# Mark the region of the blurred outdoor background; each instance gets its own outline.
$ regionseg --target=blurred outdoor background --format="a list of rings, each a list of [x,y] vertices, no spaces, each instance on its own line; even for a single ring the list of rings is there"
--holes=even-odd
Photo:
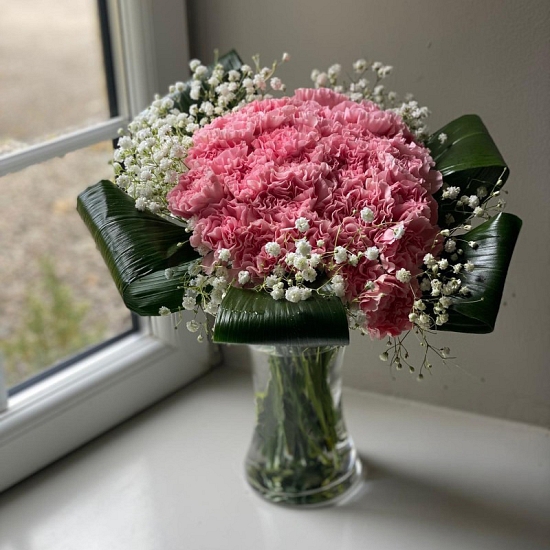
[[[118,334],[132,325],[130,315],[123,304],[89,233],[75,210],[77,195],[88,186],[104,178],[111,178],[112,143],[105,142],[0,178],[0,347],[8,387],[86,347]],[[0,0],[0,158],[12,151],[107,120],[109,114],[96,0]]]

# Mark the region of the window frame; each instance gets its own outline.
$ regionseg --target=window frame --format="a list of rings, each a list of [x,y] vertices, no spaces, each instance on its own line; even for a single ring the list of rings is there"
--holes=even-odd
[[[218,348],[209,344],[197,342],[196,336],[185,330],[175,330],[176,318],[172,317],[139,318],[139,329],[85,355],[69,366],[8,397],[0,377],[0,492],[82,445],[207,372],[220,358]],[[106,0],[117,97],[118,115],[103,123],[33,146],[0,159],[0,175],[116,137],[118,128],[123,127],[150,102],[155,92],[162,92],[171,83],[185,76],[189,59],[187,39],[186,5],[184,0]],[[2,412],[3,401],[8,407]]]

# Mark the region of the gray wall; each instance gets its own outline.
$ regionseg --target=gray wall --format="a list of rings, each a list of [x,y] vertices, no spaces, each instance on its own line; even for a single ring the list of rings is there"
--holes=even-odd
[[[308,0],[188,0],[188,15],[191,28],[191,54],[209,62],[216,47],[222,52],[235,47],[247,62],[252,54],[259,52],[266,63],[288,50],[293,59],[279,74],[290,88],[310,85],[309,75],[312,68],[322,69],[337,61],[345,65],[360,57],[382,61],[396,68],[389,86],[399,92],[410,91],[433,111],[430,126],[433,130],[464,113],[477,113],[484,119],[510,167],[508,210],[524,219],[524,227],[514,257],[495,333],[482,336],[445,335],[434,342],[449,345],[459,358],[449,366],[437,365],[421,384],[406,372],[395,373],[377,359],[384,344],[355,337],[347,355],[346,383],[353,387],[550,427],[550,297],[549,286],[550,276],[550,182],[549,141],[550,129],[550,3],[546,0],[424,0],[412,1]]]

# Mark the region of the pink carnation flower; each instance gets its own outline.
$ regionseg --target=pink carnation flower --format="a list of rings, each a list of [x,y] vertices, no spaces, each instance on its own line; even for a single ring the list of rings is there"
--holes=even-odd
[[[328,256],[338,245],[360,257],[356,265],[323,263],[328,275],[342,274],[346,284],[344,300],[358,302],[367,317],[367,329],[374,338],[398,334],[412,326],[407,317],[418,290],[416,280],[425,253],[438,251],[437,203],[432,196],[441,186],[441,174],[433,169],[434,163],[427,149],[417,142],[399,116],[366,101],[356,103],[328,89],[300,89],[291,97],[253,102],[197,131],[185,162],[190,170],[180,176],[178,185],[168,195],[170,211],[186,220],[193,217],[196,221],[190,241],[193,247],[209,251],[204,263],[210,263],[218,249],[230,249],[234,274],[246,269],[256,283],[265,279],[281,259],[266,254],[265,245],[273,241],[280,245],[282,255],[295,250],[294,240],[305,236],[314,251]],[[394,275],[401,268],[409,270],[413,276],[410,283],[400,283]],[[358,213],[367,206],[375,214],[372,222],[364,222]],[[379,258],[371,261],[361,253],[374,246],[380,250]],[[294,227],[300,217],[308,219],[309,228],[304,235]],[[368,281],[375,283],[373,290],[364,290]],[[318,239],[325,241],[322,250],[317,245]]]

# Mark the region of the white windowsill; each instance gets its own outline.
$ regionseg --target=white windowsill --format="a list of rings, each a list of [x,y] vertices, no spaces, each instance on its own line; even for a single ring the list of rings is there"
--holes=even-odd
[[[361,492],[345,506],[306,511],[287,509],[268,504],[256,497],[243,479],[242,462],[250,439],[254,412],[247,370],[224,366],[1,495],[0,500],[0,550],[44,550],[77,549],[142,550],[221,549],[226,550],[333,549],[499,549],[544,549],[550,546],[550,432],[538,428],[347,389],[344,393],[346,421],[367,467],[367,477]]]

